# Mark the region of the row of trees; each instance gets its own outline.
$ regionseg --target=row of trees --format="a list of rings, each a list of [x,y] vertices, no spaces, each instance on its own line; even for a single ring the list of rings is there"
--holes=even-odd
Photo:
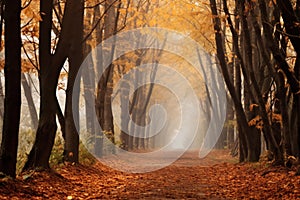
[[[32,16],[23,16],[23,22],[29,17],[26,31],[30,32],[33,39],[38,39],[38,52],[30,56],[24,47],[22,54],[26,54],[38,73],[40,89],[40,112],[38,125],[35,140],[23,170],[27,170],[33,168],[49,168],[49,159],[57,130],[56,117],[57,115],[60,121],[65,142],[64,155],[64,160],[71,162],[78,162],[78,155],[79,137],[74,124],[76,120],[76,114],[72,110],[72,105],[79,102],[72,102],[74,81],[83,58],[82,50],[83,48],[83,25],[84,1],[69,1],[60,3],[50,0],[46,1],[25,2],[23,9],[30,7],[34,11],[36,3],[40,3],[39,14],[32,12]],[[1,1],[2,8],[1,19],[5,27],[5,90],[4,118],[1,150],[0,159],[0,171],[7,175],[15,177],[18,140],[21,99],[21,89],[20,85],[21,77],[21,25],[21,5],[21,1]],[[68,81],[66,92],[66,102],[64,116],[62,112],[56,96],[56,90],[61,70],[67,59],[69,64]],[[53,39],[53,29],[58,31],[55,39]],[[38,61],[32,58],[38,55]],[[54,23],[54,19],[58,20],[58,23]],[[53,44],[53,40],[58,43]],[[55,17],[52,15],[56,13]]]
[[[274,1],[267,1],[263,0],[253,1],[228,1],[224,0],[220,1],[210,0],[210,6],[213,17],[217,55],[224,78],[234,106],[238,124],[240,161],[258,161],[261,153],[261,143],[265,141],[267,148],[274,157],[275,163],[279,164],[284,162],[284,160],[290,156],[298,157],[300,152],[299,145],[300,140],[299,131],[299,82],[300,78],[299,69],[300,42],[299,35],[299,10],[300,2],[284,1],[280,0]],[[264,137],[261,141],[261,133]]]
[[[79,116],[78,109],[74,111],[73,107],[79,106],[79,94],[73,94],[73,87],[80,87],[74,83],[80,66],[84,57],[99,43],[125,28],[130,1],[96,1],[90,2],[67,0],[69,1],[32,1],[24,2],[23,8],[19,7],[17,12],[6,5],[6,2],[2,2],[3,8],[2,14],[5,26],[9,24],[9,28],[5,28],[5,52],[5,70],[10,71],[4,75],[7,80],[10,76],[15,81],[21,79],[15,74],[21,74],[21,61],[25,72],[38,72],[40,91],[40,111],[35,140],[23,170],[35,168],[49,168],[49,159],[57,130],[57,124],[56,119],[58,118],[65,144],[63,153],[64,161],[78,163],[78,157],[79,137],[75,124],[79,124]],[[96,99],[96,108],[86,107],[86,129],[95,139],[95,151],[97,155],[102,155],[103,132],[114,141],[114,128],[111,107],[111,99],[113,76],[115,69],[113,64],[102,73],[102,60],[92,60],[98,67],[83,72],[83,78],[85,99]],[[5,99],[11,107],[5,104],[5,113],[15,120],[4,120],[4,127],[10,127],[14,129],[14,134],[10,131],[3,131],[2,138],[1,171],[5,174],[15,177],[15,170],[18,141],[20,110],[20,100],[21,90],[14,90],[21,82],[15,82],[11,87],[6,81],[5,88]],[[64,114],[56,97],[57,86],[63,74],[61,71],[65,70],[65,63],[68,63],[68,70]],[[90,119],[90,114],[95,108],[102,131],[95,129],[95,119]],[[21,39],[21,32],[26,38],[22,45],[21,41],[9,38],[16,38],[16,33]],[[138,2],[132,12],[136,11],[146,3]],[[95,83],[96,74],[103,74],[99,83]],[[19,106],[9,98],[18,99],[16,93],[19,95]],[[10,57],[12,49],[19,49],[16,53]],[[15,67],[19,68],[18,72],[7,70]],[[5,15],[12,15],[16,18],[6,19]],[[113,54],[113,49],[109,49],[107,54]],[[21,45],[22,47],[22,54],[26,59],[21,58]],[[6,23],[13,20],[16,24]],[[15,62],[10,64],[10,58]],[[19,60],[18,66],[14,63]],[[28,68],[28,63],[33,66]],[[8,92],[12,92],[11,97]],[[39,4],[39,8],[35,7]],[[12,6],[16,9],[16,5]]]
[[[80,88],[80,82],[75,82],[82,61],[98,44],[121,31],[141,27],[157,26],[174,29],[184,33],[200,43],[208,53],[216,54],[228,91],[227,122],[217,146],[221,148],[230,147],[235,140],[233,128],[237,126],[240,161],[257,161],[261,153],[261,146],[264,142],[278,164],[290,156],[299,157],[299,75],[299,18],[298,14],[300,3],[280,0],[274,1],[259,0],[253,1],[210,0],[210,2],[189,0],[183,1],[114,0],[98,1],[68,0],[64,1],[48,0],[39,1],[35,0],[23,1],[1,1],[1,31],[4,23],[4,37],[5,61],[5,94],[2,139],[0,157],[0,172],[15,177],[21,102],[21,80],[22,72],[37,72],[40,86],[40,110],[35,140],[23,170],[35,168],[49,168],[49,159],[57,130],[57,117],[59,121],[64,142],[64,161],[77,163],[79,159],[79,137],[76,127],[80,120],[78,108],[81,100],[79,93],[73,93],[73,88]],[[104,152],[104,136],[125,150],[145,149],[164,144],[160,136],[148,138],[149,130],[134,129],[133,124],[126,120],[120,121],[125,130],[119,130],[115,125],[112,107],[113,90],[117,87],[117,82],[132,69],[148,62],[152,64],[151,72],[141,76],[138,71],[129,78],[134,80],[154,82],[158,69],[158,63],[171,63],[178,70],[183,73],[196,89],[198,97],[204,96],[204,110],[209,117],[211,111],[207,88],[194,77],[196,73],[177,57],[160,50],[138,50],[128,53],[112,63],[104,70],[103,60],[112,58],[116,52],[113,44],[111,49],[102,49],[102,53],[90,58],[90,68],[81,71],[86,115],[86,130],[93,140],[94,154],[101,156]],[[155,104],[161,93],[153,94],[164,89],[151,84],[138,88],[130,98],[130,90],[136,86],[124,81],[120,87],[120,119],[127,119],[126,114],[139,125],[144,126],[150,122],[148,112],[151,105]],[[64,74],[67,67],[67,84],[65,88],[65,106],[61,106],[56,98],[57,87]],[[33,122],[37,120],[33,109],[31,114]],[[90,99],[95,99],[95,106],[89,106]],[[168,125],[176,126],[176,119]],[[98,121],[102,130],[96,129]],[[23,86],[25,91],[26,84],[23,76]],[[137,40],[146,41],[146,36]],[[33,101],[27,92],[28,101]],[[97,113],[96,120],[91,113]],[[125,107],[129,103],[129,112]],[[129,136],[126,131],[132,132]],[[220,101],[221,97],[215,97]]]

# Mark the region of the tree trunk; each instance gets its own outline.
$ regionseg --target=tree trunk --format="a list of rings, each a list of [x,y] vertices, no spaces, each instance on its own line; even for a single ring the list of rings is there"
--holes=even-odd
[[[82,62],[83,52],[82,42],[83,40],[83,25],[84,1],[80,0],[72,0],[70,7],[72,11],[72,19],[72,24],[70,32],[72,34],[70,37],[70,46],[71,44],[69,55],[68,53],[69,62],[69,66],[68,81],[66,95],[65,118],[65,126],[66,134],[65,140],[64,159],[65,161],[78,163],[79,159],[79,122],[79,92],[75,93],[73,93],[75,87],[79,91],[80,89],[80,80],[75,81],[77,74]],[[78,126],[77,128],[76,130],[76,125]]]
[[[300,113],[299,109],[300,103],[300,41],[299,37],[295,37],[293,36],[298,36],[300,33],[300,29],[298,25],[296,25],[300,23],[299,14],[300,7],[300,3],[298,0],[297,2],[295,11],[294,11],[292,3],[289,1],[278,0],[278,7],[280,10],[282,14],[282,18],[284,22],[284,27],[286,32],[287,32],[289,40],[290,40],[295,50],[297,55],[296,60],[294,67],[294,71],[295,79],[299,82],[291,82],[291,89],[296,88],[296,90],[293,90],[293,98],[294,96],[293,109],[294,115],[292,119],[293,119],[293,123],[294,127],[290,129],[292,133],[291,134],[296,138],[295,141],[299,142],[293,146],[298,146],[295,149],[294,155],[299,157],[300,155],[300,149],[299,145],[300,141],[300,129],[299,125],[300,121]],[[293,85],[296,84],[298,85]]]
[[[215,0],[210,0],[210,4],[213,16],[214,15],[215,16],[214,21],[215,36],[217,49],[217,54],[220,64],[222,73],[226,84],[236,109],[237,120],[240,127],[242,131],[239,131],[239,135],[243,142],[245,136],[249,136],[251,134],[245,114],[241,103],[237,95],[233,84],[230,80],[230,77],[227,70],[227,66],[225,58],[225,53],[224,48],[222,45],[222,39],[220,27],[221,25],[220,19],[218,16],[218,14]],[[243,144],[244,147],[249,146],[248,142],[247,144]]]
[[[34,102],[31,91],[31,89],[27,81],[26,77],[24,73],[22,73],[21,76],[21,80],[24,91],[25,96],[27,100],[29,111],[31,119],[31,123],[33,130],[35,130],[36,132],[38,125],[38,118],[37,113]]]
[[[121,148],[125,150],[128,150],[129,148],[129,131],[128,127],[129,123],[128,118],[129,112],[128,108],[129,100],[129,94],[130,86],[127,81],[122,81],[120,88],[121,91],[120,92],[121,113],[121,133],[120,137],[121,141]]]
[[[235,70],[234,77],[234,83],[235,91],[237,95],[238,101],[241,102],[242,83],[241,74],[241,67],[239,59],[235,56],[234,56],[233,60],[234,64],[234,72]],[[239,161],[241,162],[246,160],[247,156],[247,144],[246,139],[240,124],[238,122],[237,125],[239,149]],[[240,28],[240,18],[235,18],[235,25],[234,29],[238,32]],[[233,45],[233,51],[234,55],[236,55],[238,54],[239,48],[238,50],[238,45],[234,44]],[[238,5],[236,4],[235,10],[235,14],[237,15],[238,9]],[[235,110],[235,115],[237,119],[237,116],[236,112]],[[227,7],[227,3],[225,2],[224,3]],[[234,107],[234,104],[232,100],[233,105]]]
[[[252,88],[246,80],[244,83],[244,103],[245,111],[247,119],[251,119],[255,117],[258,113],[254,112],[254,110],[251,111],[250,108],[251,104],[256,104],[256,100],[261,95],[258,88],[257,82],[254,75],[253,64],[253,59],[252,43],[252,39],[250,35],[250,29],[248,25],[248,22],[245,15],[242,15],[244,9],[242,5],[240,16],[242,14],[241,20],[242,30],[243,42],[241,43],[241,47],[244,51],[243,59],[244,60],[240,61],[246,63],[242,66],[247,66],[247,70],[244,68],[244,73],[248,73],[252,84],[256,86],[256,88],[252,94]],[[261,147],[260,135],[260,131],[255,128],[257,127],[250,127],[251,135],[248,135],[247,139],[249,144],[248,147],[248,155],[247,160],[251,162],[255,162],[259,160],[260,153]],[[252,96],[254,92],[255,97]]]
[[[85,109],[86,117],[86,127],[87,133],[92,135],[92,137],[95,133],[95,122],[96,122],[93,116],[93,113],[95,113],[95,107],[90,104],[91,100],[95,99],[94,95],[95,87],[95,70],[94,68],[95,64],[93,59],[89,57],[88,64],[89,66],[84,70],[80,73],[82,73],[82,78],[84,90]],[[92,41],[89,38],[85,43],[83,48],[84,54],[83,52],[83,57],[86,57],[92,50],[92,46],[88,43]],[[91,19],[91,14],[87,11],[85,15],[89,22]],[[88,26],[90,26],[95,23],[89,23]]]
[[[113,59],[115,48],[113,43],[112,47],[109,51],[104,54],[109,57],[105,59],[110,60],[109,65],[102,74],[102,76],[98,84],[96,104],[98,114],[98,118],[100,125],[102,129],[102,133],[98,133],[99,141],[98,140],[99,145],[103,145],[103,137],[107,137],[112,143],[115,143],[113,115],[111,105],[111,97],[113,89],[113,78],[114,68]],[[104,39],[107,39],[112,36],[117,32],[118,20],[119,13],[117,9],[118,9],[121,3],[120,1],[110,0],[105,2],[105,8],[106,14],[104,18]],[[103,148],[103,146],[101,147],[96,146],[96,148]],[[104,151],[99,149],[99,153]],[[111,149],[111,151],[115,152],[115,149]],[[106,136],[103,135],[106,134]],[[96,138],[97,140],[97,135]]]
[[[70,52],[71,42],[72,40],[70,31],[74,25],[73,20],[72,21],[74,15],[78,10],[73,9],[74,4],[73,0],[68,0],[66,3],[62,25],[60,37],[56,47],[55,54],[51,55],[51,39],[52,17],[52,0],[40,1],[41,12],[45,14],[42,15],[42,20],[40,23],[40,46],[39,50],[40,70],[40,116],[38,128],[35,141],[23,170],[27,170],[31,168],[49,168],[49,160],[54,141],[57,128],[56,119],[56,115],[59,110],[56,95],[56,90],[60,72]]]
[[[18,138],[20,118],[21,98],[21,46],[20,23],[21,1],[17,0],[7,0],[4,2],[5,6],[4,14],[5,26],[5,65],[4,69],[5,75],[5,92],[4,113],[4,117],[2,135],[2,139],[0,153],[0,171],[6,175],[13,177],[15,177],[16,169],[17,156],[18,142]]]
[[[101,87],[101,80],[97,83],[95,83],[97,87],[97,93],[95,97],[95,110],[97,117],[97,121],[100,125],[101,126],[99,127],[103,127],[103,118],[102,111],[100,111],[101,106],[103,105],[101,96],[98,95],[99,90]],[[95,130],[94,141],[94,151],[96,156],[102,156],[103,154],[103,133],[102,128],[99,129],[101,130]],[[96,58],[92,61],[96,64],[93,66],[96,66],[94,70],[95,70],[96,78],[98,74],[102,74],[104,69],[103,68],[103,49],[99,50],[101,51],[96,50]],[[96,43],[98,46],[97,50],[100,46],[103,39],[103,26],[101,27],[98,25],[95,30],[96,38]],[[96,7],[94,8],[95,16],[96,17],[101,18],[100,13],[100,8]],[[97,78],[95,79],[98,80]]]
[[[54,142],[55,135],[57,127],[56,122],[56,85],[57,83],[50,68],[51,62],[51,55],[50,51],[51,47],[51,37],[52,15],[52,0],[40,1],[40,11],[45,15],[41,15],[42,19],[40,23],[39,49],[40,71],[40,115],[38,128],[35,141],[23,170],[27,170],[36,167],[49,168],[49,164],[48,162]]]

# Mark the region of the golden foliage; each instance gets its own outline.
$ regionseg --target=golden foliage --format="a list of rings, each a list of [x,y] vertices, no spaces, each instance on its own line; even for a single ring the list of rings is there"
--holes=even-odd
[[[255,126],[257,129],[262,130],[263,126],[263,122],[260,115],[258,115],[256,116],[248,122],[248,125],[251,126]]]

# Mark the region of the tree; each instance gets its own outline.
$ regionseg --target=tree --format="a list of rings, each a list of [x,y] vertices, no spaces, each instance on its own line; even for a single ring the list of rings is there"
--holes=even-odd
[[[17,157],[18,139],[19,127],[20,119],[21,97],[21,46],[20,23],[21,1],[17,0],[13,1],[8,0],[3,2],[5,7],[4,11],[5,31],[5,93],[4,114],[1,146],[0,153],[0,172],[15,178]]]
[[[36,130],[38,125],[38,119],[37,112],[35,107],[34,102],[32,95],[30,86],[28,82],[24,73],[22,73],[21,76],[21,81],[23,88],[25,96],[27,100],[28,105],[31,119],[31,124],[33,129]]]
[[[243,109],[242,104],[237,95],[233,84],[230,79],[230,76],[227,70],[227,62],[226,62],[224,46],[222,45],[222,41],[221,22],[219,17],[217,17],[218,15],[216,2],[213,0],[211,0],[210,3],[213,16],[217,16],[214,19],[214,25],[216,42],[217,50],[217,56],[219,60],[223,76],[232,99],[236,109],[237,119],[243,133],[239,133],[241,143],[240,144],[243,148],[243,154],[246,160],[249,152],[250,155],[250,147],[249,140],[245,139],[251,134],[250,130],[248,126],[247,120]],[[249,151],[247,154],[247,150]]]
[[[80,0],[81,1],[73,1],[72,9],[75,11],[72,19],[74,24],[69,31],[73,34],[70,42],[71,47],[68,54],[69,62],[69,68],[67,88],[66,94],[65,117],[65,138],[64,159],[65,161],[79,163],[79,134],[77,130],[75,125],[79,126],[79,109],[73,109],[79,107],[79,93],[73,93],[73,87],[80,88],[80,81],[76,82],[75,81],[77,75],[82,62],[83,50],[82,41],[83,43],[83,15],[84,1]]]
[[[79,41],[74,42],[76,38],[77,25],[83,22],[77,21],[73,21],[73,16],[80,16],[79,12],[83,12],[83,10],[78,9],[77,5],[81,5],[81,1],[69,0],[67,1],[64,9],[64,13],[61,26],[61,31],[57,45],[54,54],[51,54],[51,37],[53,4],[52,0],[40,1],[40,10],[43,14],[41,23],[40,21],[39,48],[40,72],[39,76],[40,80],[40,103],[41,101],[39,123],[35,141],[23,170],[27,170],[31,168],[49,168],[49,160],[54,141],[57,128],[56,119],[56,115],[58,110],[58,106],[56,94],[56,90],[60,72],[66,60],[70,54],[75,52],[78,56],[76,48],[79,42]],[[78,63],[76,63],[75,67],[71,69],[71,80],[74,79],[74,72],[76,72]],[[68,121],[72,125],[73,118],[70,114],[70,110],[68,110]],[[67,149],[73,152],[73,149],[70,150],[68,144],[73,148],[72,141],[69,140],[70,143],[66,144]],[[70,155],[76,159],[76,155],[68,154]],[[69,88],[69,93],[73,90]],[[67,100],[70,101],[70,95]],[[73,153],[77,153],[75,149]],[[68,139],[73,139],[72,136]],[[72,86],[72,81],[70,83]],[[67,131],[72,131],[71,129]]]
[[[283,160],[290,155],[298,156],[298,147],[299,141],[295,140],[298,136],[299,129],[298,125],[295,125],[299,115],[299,110],[294,105],[298,105],[299,89],[299,77],[297,74],[298,66],[299,38],[293,35],[299,33],[299,27],[294,24],[298,23],[296,8],[294,10],[290,1],[286,2],[281,1],[277,2],[272,2],[267,6],[265,0],[255,1],[231,1],[221,0],[222,7],[218,10],[216,1],[210,1],[214,24],[215,32],[215,38],[218,58],[226,84],[234,104],[239,128],[240,154],[240,161],[257,161],[259,157],[261,143],[260,138],[260,134],[262,134],[269,150],[274,157],[276,164],[283,164]],[[232,7],[228,8],[228,4],[235,5],[235,21],[233,22],[231,13]],[[228,45],[222,44],[224,40],[231,41],[233,45],[232,49],[228,48]],[[233,63],[235,71],[230,74],[228,70]],[[244,100],[241,102],[240,93],[243,89]],[[281,16],[285,24],[279,23]],[[225,28],[224,32],[221,31],[222,23]],[[241,87],[241,82],[243,76],[243,87]],[[294,106],[289,107],[289,103]],[[230,78],[234,75],[234,79]],[[292,58],[295,53],[295,58]]]
[[[102,156],[103,152],[103,138],[101,137],[107,136],[114,144],[114,127],[112,110],[111,103],[111,98],[113,87],[113,80],[114,66],[112,62],[106,69],[102,68],[103,72],[101,77],[99,83],[97,83],[98,89],[97,87],[96,104],[96,109],[97,117],[101,127],[102,131],[96,138],[95,149],[97,150],[95,155]],[[119,10],[121,6],[121,0],[114,1],[116,0],[109,0],[105,2],[105,11],[106,13],[104,19],[103,26],[104,26],[103,30],[103,34],[102,38],[107,39],[112,36],[118,32]],[[107,50],[103,50],[104,56],[108,57],[104,59],[112,60],[115,52],[114,43],[111,48],[112,49]]]
[[[35,141],[33,146],[28,157],[28,159],[23,169],[24,170],[37,167],[49,168],[49,164],[48,162],[54,142],[54,139],[56,132],[57,127],[56,122],[56,88],[58,80],[59,66],[53,64],[54,57],[51,53],[51,38],[52,16],[52,8],[53,0],[48,0],[46,1],[40,1],[40,12],[44,14],[40,17],[42,17],[42,21],[40,23],[39,46],[39,52],[40,70],[39,74],[40,88],[40,111],[39,122]]]

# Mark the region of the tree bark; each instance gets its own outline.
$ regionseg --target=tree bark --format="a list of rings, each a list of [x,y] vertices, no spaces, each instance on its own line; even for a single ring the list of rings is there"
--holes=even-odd
[[[65,8],[60,37],[54,54],[51,54],[51,39],[52,17],[52,8],[53,4],[52,0],[40,1],[41,12],[45,14],[42,15],[42,20],[40,23],[40,51],[39,55],[40,65],[40,104],[40,115],[38,128],[35,141],[23,170],[27,170],[31,168],[49,168],[49,160],[54,142],[57,128],[56,119],[56,115],[58,112],[58,104],[56,94],[56,90],[60,72],[70,52],[72,38],[70,36],[70,31],[74,25],[72,18],[78,10],[73,9],[74,0],[67,0]]]
[[[5,77],[5,92],[4,113],[4,117],[2,135],[2,139],[0,151],[0,171],[6,175],[7,175],[15,178],[17,157],[18,141],[19,127],[20,119],[21,97],[21,45],[20,24],[21,0],[7,0],[4,2],[5,6],[4,14],[5,26],[5,65],[4,69]]]
[[[220,63],[222,73],[227,87],[231,96],[236,109],[237,120],[240,127],[242,131],[239,131],[240,135],[240,138],[245,138],[243,137],[248,136],[251,134],[250,131],[248,124],[242,105],[237,96],[234,86],[230,80],[230,77],[227,70],[227,66],[225,58],[225,52],[222,43],[221,28],[220,30],[221,24],[220,19],[218,16],[218,14],[215,0],[210,0],[210,4],[212,12],[214,16],[214,23],[215,35],[217,50],[217,56]],[[243,144],[243,146],[249,146],[250,144],[246,141],[247,143]],[[246,140],[241,140],[244,141]]]
[[[65,161],[79,163],[79,136],[78,129],[76,129],[76,124],[79,128],[79,92],[73,94],[74,88],[78,88],[78,92],[80,89],[80,80],[76,82],[75,81],[77,75],[82,62],[83,54],[83,48],[82,44],[83,40],[83,25],[84,1],[80,0],[72,0],[70,3],[70,8],[72,11],[72,19],[70,18],[72,25],[70,29],[70,50],[68,55],[69,61],[69,68],[67,88],[66,94],[65,117],[65,126],[66,134],[65,140],[64,159]]]

